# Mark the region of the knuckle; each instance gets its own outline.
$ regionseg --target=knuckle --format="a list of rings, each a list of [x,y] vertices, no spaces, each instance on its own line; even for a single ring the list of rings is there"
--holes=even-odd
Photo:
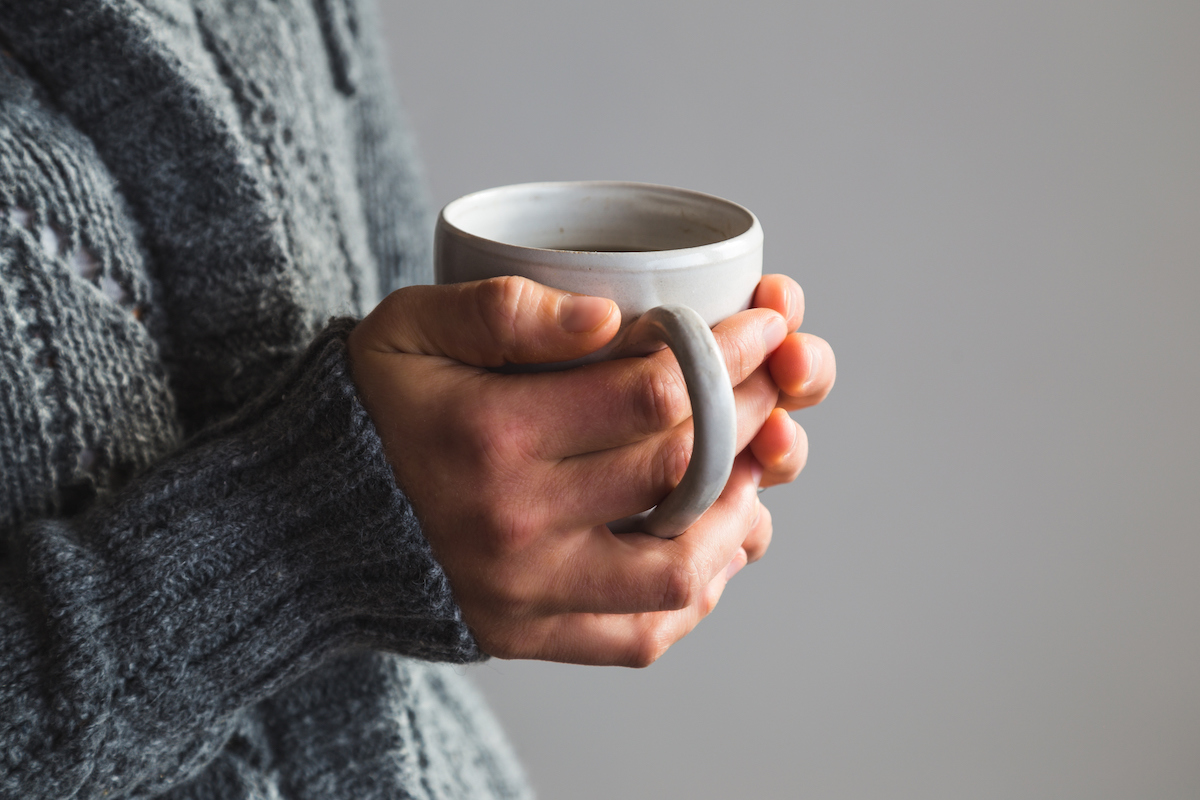
[[[682,479],[689,465],[694,445],[694,432],[686,431],[672,436],[665,442],[659,451],[655,477],[658,486],[667,489],[677,486]]]
[[[519,330],[520,320],[531,294],[532,286],[531,282],[516,276],[500,276],[483,281],[476,295],[480,317],[484,322],[490,335],[504,352],[508,352],[519,340]]]
[[[665,571],[663,578],[663,587],[659,604],[659,610],[670,611],[685,609],[694,604],[703,589],[702,582],[698,571],[693,561],[689,558],[681,563],[673,565]]]
[[[752,372],[734,391],[737,404],[737,419],[740,433],[755,436],[779,403],[779,389],[764,366]]]
[[[520,558],[538,538],[541,527],[526,503],[514,502],[513,493],[506,487],[495,487],[484,500],[485,508],[481,528],[485,532],[488,554],[496,559],[515,559],[519,562]],[[524,573],[513,573],[501,572],[491,574],[490,580],[498,598],[510,607],[520,606],[528,600],[528,582],[524,580]]]
[[[690,412],[690,405],[685,384],[680,373],[676,370],[654,364],[648,364],[641,376],[636,395],[637,412],[648,431],[660,431],[674,426],[687,417]]]
[[[523,426],[517,423],[497,404],[480,404],[473,413],[462,419],[462,427],[466,431],[470,447],[474,454],[483,463],[495,462],[501,464],[506,463],[511,452],[518,449],[524,432]]]
[[[527,468],[536,460],[535,447],[539,434],[535,421],[525,409],[516,408],[508,399],[492,392],[483,392],[468,402],[456,404],[459,409],[453,412],[452,430],[459,432],[462,441],[456,442],[466,448],[475,462],[501,474]]]
[[[761,341],[757,338],[750,340],[741,336],[723,338],[723,354],[725,358],[728,371],[732,379],[736,380],[753,372],[764,359],[764,355]]]
[[[648,631],[637,640],[632,648],[626,666],[641,669],[647,668],[658,660],[666,651],[672,643],[669,639],[663,623],[658,623],[651,626]]]
[[[386,319],[404,314],[413,295],[413,286],[397,289],[389,293],[379,302],[374,310],[364,318],[363,322],[374,324],[381,319]]]
[[[469,463],[485,489],[487,485],[503,479],[505,472],[497,472],[497,466],[506,465],[511,446],[509,433],[500,429],[489,430],[479,422],[471,422],[459,433],[463,460]]]
[[[493,593],[499,598],[519,601],[524,595],[517,589],[524,585],[515,582],[528,573],[520,569],[526,562],[526,555],[542,534],[544,528],[537,504],[530,502],[528,496],[508,478],[476,474],[470,491],[447,493],[439,498],[445,506],[453,506],[456,510],[452,517],[461,531],[462,547],[473,553],[476,566],[491,565],[475,577],[481,589]]]

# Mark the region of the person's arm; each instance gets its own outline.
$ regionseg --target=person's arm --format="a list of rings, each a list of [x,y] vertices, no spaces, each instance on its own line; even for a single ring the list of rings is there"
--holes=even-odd
[[[279,385],[244,413],[149,471],[115,497],[78,518],[37,520],[5,533],[0,554],[0,797],[119,796],[135,787],[171,786],[212,756],[236,721],[237,712],[334,653],[357,647],[380,648],[435,660],[468,661],[481,657],[403,494],[397,489],[373,426],[358,400],[347,370],[344,341],[352,322],[332,323]]]
[[[173,786],[217,754],[246,707],[325,659],[350,648],[375,647],[429,659],[467,661],[481,657],[385,456],[348,374],[344,342],[353,322],[333,323],[240,414],[179,447],[175,406],[154,334],[170,322],[156,304],[134,224],[93,148],[18,69],[0,62],[0,797],[118,797]]]

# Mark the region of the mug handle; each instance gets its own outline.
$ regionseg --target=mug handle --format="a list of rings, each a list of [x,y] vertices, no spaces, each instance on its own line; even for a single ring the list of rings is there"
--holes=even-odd
[[[614,533],[643,532],[663,538],[673,538],[688,529],[719,497],[731,473],[736,451],[736,412],[733,392],[724,359],[711,331],[700,315],[688,306],[664,305],[645,312],[629,327],[613,358],[649,352],[655,342],[662,342],[672,350],[681,367],[690,398],[695,430],[693,451],[687,469],[679,484],[653,509],[607,524]]]

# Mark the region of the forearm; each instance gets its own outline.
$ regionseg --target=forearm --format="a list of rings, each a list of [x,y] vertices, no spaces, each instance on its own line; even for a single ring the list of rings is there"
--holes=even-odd
[[[358,402],[346,371],[343,338],[351,324],[341,321],[321,336],[284,382],[233,421],[195,440],[182,452],[143,476],[110,502],[75,520],[47,520],[27,525],[10,535],[0,571],[0,787],[0,796],[117,796],[145,783],[169,786],[222,744],[238,712],[333,653],[355,647],[379,647],[428,659],[465,661],[480,657],[404,495],[397,488],[370,421]]]

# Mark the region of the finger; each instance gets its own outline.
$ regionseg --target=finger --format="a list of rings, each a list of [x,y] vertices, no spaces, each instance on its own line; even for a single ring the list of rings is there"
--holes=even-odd
[[[752,374],[785,339],[788,331],[787,323],[781,315],[771,309],[751,309],[738,313],[723,321],[713,328],[714,337],[722,353],[732,383],[735,387]]]
[[[772,516],[768,508],[759,501],[758,506],[759,514],[750,533],[742,544],[742,551],[746,553],[747,563],[753,563],[761,559],[765,554],[770,544],[773,533]],[[727,577],[731,578],[734,573],[730,572]]]
[[[692,631],[701,620],[714,609],[727,582],[722,578],[716,585],[707,604],[678,611],[652,614],[621,614],[607,615],[573,614],[549,618],[541,625],[540,642],[536,655],[516,655],[521,658],[533,657],[540,660],[598,666],[621,666],[644,669],[657,661],[671,646]]]
[[[648,357],[621,359],[589,365],[563,373],[547,373],[521,376],[514,390],[524,399],[515,402],[538,413],[548,423],[539,427],[540,440],[532,445],[534,452],[546,459],[566,458],[625,446],[677,427],[691,415],[686,383],[671,351],[661,351]],[[744,383],[786,336],[786,325],[777,313],[767,310],[753,310],[740,313],[720,324],[713,332],[721,348],[734,386]]]
[[[783,408],[775,408],[749,445],[750,450],[764,470],[761,486],[767,487],[795,481],[805,466],[808,454],[808,441],[806,432],[793,420]]]
[[[804,314],[804,294],[799,284],[786,275],[774,274],[763,276],[756,290],[752,306],[756,308],[774,309],[786,319],[789,331],[796,331],[802,323]]]
[[[679,425],[690,417],[691,409],[687,389],[681,372],[673,365],[640,357],[601,362],[562,372],[514,376],[505,387],[515,405],[534,411],[543,424],[537,428],[537,440],[531,443],[531,452],[546,460],[555,460],[605,450],[638,442]]]
[[[556,552],[555,568],[543,577],[543,586],[547,588],[539,608],[546,613],[630,613],[681,609],[694,605],[714,577],[726,568],[753,529],[758,515],[758,482],[760,468],[749,454],[740,455],[721,496],[696,524],[675,539],[662,539],[646,534],[614,534],[599,525],[572,540],[569,552]]]
[[[554,496],[560,499],[554,510],[554,525],[566,529],[585,527],[618,519],[643,511],[656,505],[679,484],[690,462],[694,443],[694,429],[690,418],[674,428],[631,444],[563,459],[553,466],[547,478]],[[776,408],[778,391],[764,366],[758,370],[734,390],[736,417],[736,452],[740,452],[748,446]]]
[[[789,335],[769,359],[770,372],[782,394],[780,405],[789,410],[807,407],[820,403],[830,393],[836,378],[836,363],[832,349],[826,341],[810,334],[794,333]]]
[[[499,658],[527,658],[587,665],[644,668],[655,662],[675,643],[691,632],[702,619],[714,610],[722,595],[731,573],[728,566],[710,581],[696,603],[683,609],[653,613],[613,614],[578,613],[557,615],[509,629],[508,633],[480,642],[484,651]],[[739,549],[736,564],[746,557]]]
[[[393,292],[360,324],[353,335],[364,341],[370,349],[447,357],[479,367],[498,367],[508,364],[543,363],[570,360],[587,354],[606,344],[619,329],[620,314],[614,302],[608,299],[566,293],[520,277],[508,276],[473,282],[441,286],[413,286]]]

